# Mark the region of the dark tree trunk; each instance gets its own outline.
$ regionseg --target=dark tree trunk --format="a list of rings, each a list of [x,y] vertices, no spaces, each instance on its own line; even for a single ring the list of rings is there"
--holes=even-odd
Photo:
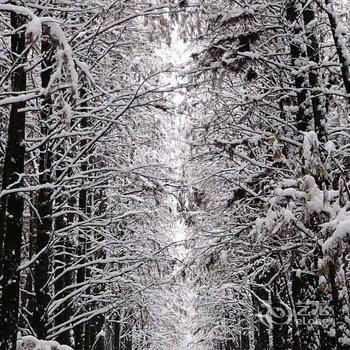
[[[122,342],[123,346],[122,349],[125,350],[132,350],[132,329],[130,325],[128,324],[124,324],[123,330],[124,332],[124,337]]]
[[[273,286],[272,295],[272,307],[275,313],[272,317],[273,325],[272,329],[273,345],[273,350],[286,350],[290,348],[289,335],[288,333],[289,329],[288,320],[288,316],[287,311],[281,301],[280,297],[285,294],[283,290],[284,286],[281,287],[281,283],[274,282]],[[284,316],[283,312],[286,312],[285,316]]]
[[[60,275],[65,269],[71,265],[71,254],[73,254],[73,248],[69,237],[62,237],[59,241],[57,248],[57,252],[55,255],[55,273],[56,277]],[[73,284],[73,277],[71,272],[67,272],[55,281],[55,294],[57,297],[57,299],[61,299],[66,298],[70,291],[63,291],[64,288]],[[55,324],[57,325],[62,324],[68,321],[72,313],[71,307],[68,301],[65,301],[58,309],[55,318]],[[65,345],[72,345],[70,339],[70,334],[68,330],[61,333],[57,336],[57,340],[60,344]],[[56,224],[54,228],[59,229],[65,227],[64,216],[62,215]]]
[[[292,349],[295,350],[302,350],[301,347],[299,329],[297,315],[296,313],[298,312],[297,306],[299,298],[298,295],[300,280],[296,275],[294,272],[292,275],[292,290],[293,304],[293,308],[292,339]]]
[[[268,303],[268,294],[267,290],[263,287],[257,286],[259,287],[254,287],[254,292],[257,296],[253,295],[253,300],[255,315],[255,322],[254,320],[255,326],[254,330],[255,346],[255,350],[269,350],[269,329],[267,324],[260,319],[257,315],[264,316],[266,310],[262,306],[260,300],[262,300]]]
[[[43,188],[38,191],[38,217],[36,244],[36,253],[42,252],[34,267],[34,282],[36,306],[34,314],[34,329],[39,339],[46,339],[48,332],[47,308],[51,300],[48,288],[50,260],[50,250],[48,246],[52,235],[52,189]],[[52,152],[50,148],[50,143],[47,139],[40,147],[39,172],[39,184],[44,186],[51,182]],[[47,41],[42,41],[42,51],[43,57],[41,77],[42,81],[42,87],[45,88],[48,86],[52,72],[52,65],[53,63],[51,43]],[[45,138],[50,134],[50,118],[52,114],[52,101],[50,95],[44,99],[40,115],[41,131],[42,137]]]
[[[74,330],[75,342],[75,350],[84,350],[85,329],[85,324],[83,323],[78,324],[80,325],[75,326]],[[77,272],[77,284],[83,283],[85,280],[85,268],[79,268]],[[85,240],[83,243],[80,238],[79,242],[79,246],[78,253],[80,254],[84,254],[85,250]]]
[[[0,276],[2,276],[3,272],[3,248],[5,236],[5,224],[6,216],[7,200],[7,196],[5,195],[0,198]],[[2,180],[2,189],[6,189],[9,184],[9,165],[10,165],[8,161],[6,161],[6,157],[5,156]]]
[[[308,323],[312,318],[312,305],[315,305],[316,291],[318,283],[318,279],[314,272],[313,260],[310,258],[305,258],[305,265],[295,269],[301,272],[299,273],[293,272],[292,279],[292,289],[293,303],[296,311],[299,312],[298,319],[300,323],[294,331],[293,337],[295,342],[293,345],[293,350],[319,350],[320,346],[320,339],[319,330],[317,326]],[[305,311],[302,311],[304,307]]]
[[[342,264],[340,259],[337,257],[329,258],[328,264],[329,272],[329,281],[331,289],[331,295],[332,297],[331,306],[333,310],[334,320],[330,326],[335,328],[335,337],[332,338],[333,342],[332,349],[341,350],[345,350],[349,349],[349,345],[346,340],[349,338],[350,332],[350,321],[347,316],[349,308],[349,302],[345,294],[340,291],[345,284],[345,277],[340,270]]]
[[[13,193],[8,195],[6,199],[1,202],[2,208],[1,207],[2,214],[7,213],[4,220],[5,224],[2,228],[1,235],[3,243],[2,264],[3,275],[2,284],[2,299],[0,317],[0,350],[15,350],[18,324],[20,281],[20,274],[18,270],[20,263],[21,245],[23,222],[24,199],[20,193]],[[22,186],[22,180],[18,178],[18,174],[22,174],[24,170],[24,165],[25,147],[24,143],[25,133],[25,112],[21,111],[25,106],[25,102],[18,102],[11,105],[7,144],[4,167],[3,184],[4,190],[10,183],[14,189]],[[24,69],[24,65],[26,58],[24,53],[25,49],[25,36],[23,31],[11,34],[11,49],[14,56],[12,60],[18,60],[16,69],[12,72],[12,91],[21,92],[26,90],[26,74]],[[22,26],[24,22],[22,17],[12,12],[11,15],[11,26],[16,29]]]
[[[75,327],[74,331],[75,337],[75,346],[76,350],[82,350],[85,348],[84,343],[84,332],[86,327],[90,327],[90,325],[84,325],[84,322]],[[86,250],[86,244],[85,231],[79,231],[77,254],[80,257],[84,257]],[[87,212],[87,190],[83,187],[79,192],[79,209],[81,213],[86,214]],[[86,267],[80,267],[77,272],[77,283],[83,283],[86,278]],[[81,118],[80,125],[82,129],[86,128],[88,125],[88,120],[85,118]],[[87,171],[87,162],[84,160],[81,167],[81,171]],[[84,138],[80,143],[80,149],[84,149],[87,142]],[[85,96],[85,91],[83,87],[80,92],[80,95],[83,99]],[[79,221],[84,221],[85,217],[83,216],[79,216]],[[87,107],[86,103],[82,104],[82,108]],[[81,259],[81,263],[84,263],[85,259]],[[91,329],[86,332],[90,333]],[[82,157],[86,157],[85,153]]]
[[[91,340],[93,345],[95,333],[94,320],[93,318],[89,323],[85,324],[85,332],[84,337],[85,335],[84,342],[84,350],[90,350],[91,344]]]
[[[65,287],[73,285],[75,280],[72,272],[65,272],[60,278],[56,278],[67,268],[71,266],[72,258],[74,255],[74,250],[71,237],[60,237],[56,246],[56,251],[54,263],[54,268],[56,280],[54,285],[55,289],[55,299],[57,300],[68,297],[69,291],[62,291]],[[62,194],[55,198],[55,211],[60,212],[60,214],[54,221],[55,231],[58,231],[68,226],[69,216],[63,213],[62,212],[67,201],[64,195]],[[68,321],[72,314],[72,307],[68,299],[56,310],[55,319],[55,324],[56,326],[64,323]],[[73,345],[71,342],[71,338],[69,330],[59,333],[56,340],[61,344],[68,345]],[[61,177],[63,165],[61,165],[62,168],[56,169],[56,179]],[[64,151],[60,146],[59,148],[60,152],[56,152],[57,159],[59,160]]]
[[[240,328],[241,328],[240,333],[240,350],[248,350],[250,349],[250,345],[249,330],[247,322],[245,318],[243,317],[241,317],[241,321]]]
[[[33,275],[30,270],[27,276],[26,275],[25,286],[21,288],[25,289],[21,294],[21,298],[20,302],[21,308],[21,313],[25,315],[23,318],[20,313],[19,326],[25,329],[28,325],[28,323],[31,325],[33,321],[33,315],[35,308],[35,303],[33,281]],[[36,226],[36,212],[32,206],[30,209],[29,231],[28,238],[28,259],[31,260],[35,254],[35,248]],[[32,203],[35,203],[35,197],[32,193],[30,199]]]
[[[332,34],[336,49],[340,65],[341,72],[344,85],[346,91],[350,96],[350,71],[349,62],[346,56],[347,48],[342,43],[339,37],[340,33],[337,31],[338,27],[338,20],[334,11],[335,11],[331,0],[325,0],[325,3],[328,8],[326,11],[327,13],[331,28]],[[348,97],[349,102],[350,101],[350,97]]]
[[[310,114],[306,112],[307,108],[306,100],[307,100],[306,78],[305,73],[301,72],[294,77],[295,86],[296,88],[298,109],[296,122],[298,130],[303,131],[307,131],[310,125],[311,118]],[[300,45],[298,42],[300,36],[302,32],[302,27],[301,27],[299,18],[300,14],[297,7],[296,0],[292,0],[288,3],[287,10],[287,19],[293,26],[292,39],[290,45],[291,60],[292,66],[296,67],[298,61],[302,56]]]
[[[116,315],[115,321],[114,330],[113,350],[120,350],[120,339],[121,331],[120,316],[118,312]]]
[[[227,349],[225,350],[235,350],[235,344],[232,338],[231,338],[227,340],[225,348]]]
[[[334,315],[330,311],[332,302],[330,292],[328,287],[326,289],[324,285],[319,285],[316,291],[315,299],[320,305],[320,315],[316,315],[315,317],[318,317],[320,321],[319,332],[320,330],[320,350],[337,349],[337,340],[335,336],[331,332],[334,327]],[[314,266],[318,266],[318,260],[324,258],[322,250],[320,246],[317,246],[315,250],[314,259]],[[322,315],[323,312],[326,315]]]
[[[89,341],[90,345],[85,347],[85,350],[89,350],[91,346],[92,344],[93,346],[92,350],[105,350],[105,336],[101,334],[102,329],[103,331],[104,320],[104,316],[102,315],[98,315],[93,318],[91,322],[90,329],[90,337]]]
[[[307,55],[310,61],[314,63],[319,64],[320,59],[319,54],[319,45],[314,28],[308,28],[313,22],[315,18],[315,11],[312,9],[313,3],[308,3],[307,7],[305,2],[303,5],[303,16],[304,22],[306,29]],[[322,110],[322,105],[321,101],[319,97],[319,91],[312,91],[312,98],[311,98],[315,130],[318,136],[319,140],[325,142],[327,138],[325,126],[325,119]],[[315,89],[319,88],[319,84],[318,79],[319,72],[317,68],[311,68],[309,72],[309,83],[311,89]]]

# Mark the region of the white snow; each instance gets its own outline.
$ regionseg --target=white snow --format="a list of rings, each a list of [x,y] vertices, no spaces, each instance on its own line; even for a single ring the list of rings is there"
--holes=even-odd
[[[322,246],[323,251],[325,252],[329,250],[334,247],[337,243],[350,234],[350,217],[346,217],[343,221],[339,222],[332,236],[325,241]]]
[[[336,147],[333,141],[327,141],[324,146],[326,150],[329,154],[335,151],[336,149]]]
[[[42,22],[40,18],[39,17],[35,17],[28,23],[25,35],[33,41],[37,41],[41,38],[42,34]]]
[[[315,153],[319,148],[319,142],[316,134],[314,131],[310,131],[305,133],[303,143],[303,155],[306,167],[310,167],[314,166],[315,158],[314,160]]]
[[[32,336],[23,336],[17,343],[17,349],[20,350],[74,350],[70,347],[65,345],[61,345],[58,343],[54,341],[49,341],[39,340]]]
[[[324,285],[322,284],[326,285],[327,284],[327,280],[325,276],[324,277],[323,275],[319,277],[319,285]]]
[[[186,219],[190,209],[191,186],[189,184],[189,175],[186,168],[190,154],[187,131],[191,126],[187,116],[181,113],[181,107],[163,118],[164,146],[158,157],[161,162],[167,164],[169,168],[168,176],[176,186],[170,188],[164,200],[171,213],[166,219],[165,230],[164,234],[172,243],[170,255],[174,263],[171,274],[171,283],[165,284],[162,289],[157,291],[158,295],[157,301],[150,311],[154,321],[149,326],[152,330],[150,349],[160,349],[159,343],[163,349],[192,350],[208,350],[201,342],[200,335],[195,333],[199,328],[198,322],[201,318],[196,307],[197,291],[193,279],[193,271],[187,266],[193,258],[189,242],[192,234],[191,229]],[[180,69],[190,56],[191,51],[188,47],[179,37],[179,28],[174,29],[171,47],[164,46],[158,53],[167,62]],[[179,107],[183,101],[185,93],[181,89],[172,93],[171,102],[174,106]],[[166,83],[175,86],[183,80],[179,74],[169,73],[166,77]],[[222,251],[222,259],[224,263],[227,258]],[[170,328],[172,335],[168,334]]]
[[[309,175],[305,175],[304,180],[302,185],[302,189],[305,190],[306,194],[307,194],[306,198],[307,200],[306,205],[309,213],[311,214],[315,212],[320,213],[324,207],[324,192],[319,189],[313,176]]]

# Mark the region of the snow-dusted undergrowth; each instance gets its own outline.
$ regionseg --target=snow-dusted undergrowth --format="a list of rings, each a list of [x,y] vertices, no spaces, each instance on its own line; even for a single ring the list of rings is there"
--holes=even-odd
[[[49,341],[39,340],[32,336],[24,336],[18,341],[17,345],[17,349],[20,350],[74,350],[70,347],[65,345],[61,345],[55,341]]]

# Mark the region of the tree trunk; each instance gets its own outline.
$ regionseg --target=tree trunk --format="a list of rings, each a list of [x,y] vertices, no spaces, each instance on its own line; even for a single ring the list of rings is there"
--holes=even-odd
[[[120,350],[120,340],[121,330],[120,317],[119,313],[117,313],[115,318],[114,333],[113,350]]]
[[[123,346],[122,350],[132,350],[132,329],[130,325],[128,324],[124,324],[124,331]]]
[[[65,269],[71,265],[71,254],[73,254],[73,249],[72,245],[70,241],[70,237],[62,237],[58,243],[58,247],[57,252],[55,255],[55,273],[56,277],[62,273]],[[55,295],[57,295],[57,299],[64,299],[70,293],[67,291],[61,292],[64,288],[75,283],[71,272],[67,272],[55,281]],[[68,301],[65,301],[58,309],[55,318],[55,324],[57,325],[62,324],[69,320],[72,313],[71,307]],[[57,340],[60,344],[65,345],[72,345],[70,339],[70,335],[69,330],[61,333],[57,336]],[[62,215],[56,223],[55,228],[58,229],[65,227],[64,216]]]
[[[253,295],[253,300],[255,315],[255,327],[254,331],[255,345],[255,350],[269,350],[269,330],[268,326],[259,319],[257,316],[258,315],[264,316],[265,312],[264,308],[262,308],[260,300],[264,300],[264,301],[268,302],[268,294],[267,290],[263,287],[254,287],[254,292],[257,296]]]
[[[298,110],[297,114],[297,118],[296,122],[298,130],[303,131],[307,131],[310,125],[311,117],[309,113],[307,113],[307,106],[306,102],[307,98],[306,79],[305,73],[299,73],[294,79],[297,97]],[[298,42],[298,37],[301,35],[302,29],[299,18],[300,12],[297,7],[296,0],[291,0],[287,7],[287,19],[293,26],[292,39],[290,44],[291,62],[293,67],[297,67],[298,61],[302,56],[300,45]]]
[[[315,13],[311,6],[313,6],[310,2],[306,7],[306,2],[303,6],[303,16],[304,22],[306,29],[306,40],[307,44],[306,47],[307,55],[310,61],[318,65],[320,60],[319,53],[319,45],[317,37],[315,32],[317,28],[309,28],[312,24],[314,27]],[[311,100],[312,104],[313,115],[315,130],[317,134],[320,141],[325,142],[327,141],[327,138],[325,126],[325,119],[322,110],[322,104],[319,96],[319,91],[311,91],[312,96]],[[319,84],[318,79],[319,72],[317,68],[310,68],[309,75],[309,80],[310,88],[313,89],[319,88]]]
[[[300,279],[297,275],[296,272],[292,272],[292,278],[291,276],[292,284],[292,297],[293,303],[292,308],[293,312],[292,329],[292,349],[295,350],[302,350],[300,340],[300,336],[298,322],[297,316],[299,299],[299,294],[301,287]]]
[[[74,249],[71,237],[60,237],[55,247],[56,249],[54,264],[55,277],[58,277],[67,268],[71,266],[72,258],[74,255]],[[75,279],[72,272],[67,272],[57,279],[54,285],[55,289],[55,299],[57,300],[68,297],[69,291],[62,292],[63,289],[68,286],[74,285]],[[63,229],[68,226],[69,216],[62,212],[67,200],[62,193],[57,197],[55,199],[55,211],[60,212],[60,215],[56,218],[54,223],[55,231]],[[69,319],[73,313],[68,299],[56,310],[54,318],[56,326],[64,323],[69,320]],[[72,345],[71,340],[70,331],[68,330],[58,335],[56,340],[61,344],[68,345]],[[62,164],[59,169],[56,170],[56,178],[60,178],[62,174],[64,165]],[[60,152],[56,152],[56,156],[59,160],[64,151],[60,146],[59,148]]]
[[[331,306],[333,310],[334,318],[334,325],[332,321],[330,327],[333,331],[335,328],[335,335],[333,338],[334,343],[333,349],[340,350],[346,350],[349,348],[350,334],[350,320],[348,319],[349,311],[349,305],[348,294],[345,285],[345,275],[342,266],[341,258],[337,257],[329,258],[328,263],[329,273],[329,281],[331,289],[331,293],[332,299]]]
[[[273,350],[285,350],[289,349],[290,344],[288,334],[288,316],[286,313],[285,317],[280,317],[285,309],[280,299],[283,294],[283,290],[281,289],[285,287],[276,281],[273,285],[272,296],[272,306],[274,313],[272,317],[273,325],[272,329],[273,345]]]
[[[248,325],[246,320],[242,315],[241,317],[241,321],[240,326],[241,330],[240,331],[240,350],[248,350],[250,349],[250,345],[249,330]]]
[[[298,326],[298,338],[293,340],[297,341],[293,344],[293,349],[304,350],[319,350],[320,346],[320,335],[318,326],[308,323],[314,321],[313,308],[315,306],[316,290],[318,283],[318,279],[314,272],[313,260],[310,258],[304,258],[305,264],[298,269],[300,273],[293,272],[292,281],[292,287],[293,303],[295,308],[298,312],[298,320],[300,323]]]
[[[15,350],[18,326],[19,299],[20,285],[20,274],[18,270],[20,263],[23,222],[24,198],[20,193],[12,193],[7,196],[6,200],[2,200],[2,214],[7,213],[5,216],[5,224],[1,232],[3,244],[2,263],[3,270],[2,289],[2,299],[0,317],[0,350]],[[11,188],[17,188],[22,186],[22,179],[17,175],[23,173],[24,169],[25,143],[24,145],[25,133],[25,112],[20,110],[25,107],[25,102],[12,103],[10,114],[6,152],[4,167],[4,175],[3,190],[9,184],[13,184]],[[21,92],[26,90],[26,73],[24,69],[24,65],[26,58],[24,54],[25,48],[25,38],[24,31],[11,34],[11,49],[14,56],[13,60],[18,59],[18,67],[12,72],[12,91]],[[22,26],[24,22],[22,17],[12,11],[11,16],[11,25],[15,30]]]
[[[33,280],[33,274],[29,272],[26,276],[25,285],[21,288],[25,291],[21,293],[21,301],[20,299],[21,311],[19,321],[19,327],[25,328],[28,326],[28,322],[31,326],[33,321],[33,316],[35,308],[35,302]],[[30,216],[29,228],[28,239],[28,259],[30,260],[34,257],[35,253],[36,222],[36,212],[33,207],[29,208]],[[31,193],[30,197],[31,203],[35,203],[36,197]],[[21,313],[25,315],[25,317],[21,317]]]
[[[34,329],[39,339],[46,339],[48,332],[47,308],[51,300],[48,288],[50,260],[50,251],[48,247],[52,232],[52,189],[42,188],[38,194],[38,214],[39,216],[37,228],[36,247],[36,253],[43,251],[35,264],[34,271],[34,284],[36,300],[36,308],[34,314]],[[39,184],[44,186],[51,182],[51,176],[52,154],[49,141],[44,141],[40,147],[39,172]],[[48,86],[52,72],[52,65],[53,63],[51,43],[47,41],[42,41],[42,51],[43,57],[41,77],[42,81],[42,87],[45,88]],[[40,114],[41,130],[42,137],[45,138],[50,134],[50,130],[49,126],[52,113],[52,101],[50,95],[43,100],[42,110]]]
[[[91,322],[90,333],[90,344],[94,344],[92,350],[105,350],[105,339],[106,341],[105,335],[101,333],[103,330],[104,323],[104,319],[103,315],[98,315],[93,318]],[[85,350],[89,350],[91,346],[87,346],[86,345]]]
[[[85,326],[84,323],[82,323],[75,327],[74,331],[75,337],[75,344],[76,350],[84,350],[84,331],[85,327],[89,327],[89,324]],[[86,250],[86,243],[85,232],[79,230],[78,244],[77,255],[80,257],[84,257]],[[87,190],[83,188],[79,191],[79,209],[81,213],[86,214],[87,212]],[[86,278],[86,267],[80,267],[77,272],[77,284],[84,282]],[[80,125],[82,129],[86,128],[88,126],[88,122],[86,118],[81,118]],[[81,171],[87,171],[87,162],[84,160],[81,167]],[[84,149],[87,142],[84,138],[80,143],[80,149]],[[85,96],[85,91],[83,87],[80,92],[80,96],[83,97]],[[83,221],[86,219],[82,216],[79,216],[79,221]],[[86,103],[84,103],[81,108],[86,107]],[[85,259],[82,259],[80,263],[84,263]],[[88,333],[92,332],[89,328]],[[86,153],[82,156],[85,157]]]
[[[339,36],[341,35],[338,29],[339,29],[338,24],[338,19],[335,13],[334,6],[333,8],[332,0],[324,0],[327,7],[326,10],[330,24],[331,30],[337,53],[340,65],[341,72],[344,85],[346,92],[350,95],[350,64],[347,54],[348,49],[345,44],[345,37],[343,42]],[[349,95],[348,99],[350,102],[350,97]]]
[[[226,343],[226,350],[235,350],[235,344],[232,338],[231,338],[227,340]]]

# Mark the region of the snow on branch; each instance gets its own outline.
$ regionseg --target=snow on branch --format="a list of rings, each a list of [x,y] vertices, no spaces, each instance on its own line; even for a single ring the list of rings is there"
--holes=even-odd
[[[52,41],[60,48],[57,55],[58,61],[58,67],[56,72],[52,76],[46,90],[46,95],[49,95],[55,82],[61,78],[63,71],[63,67],[65,67],[65,72],[70,84],[72,97],[75,102],[79,100],[78,79],[78,74],[75,67],[75,62],[77,65],[87,77],[91,80],[91,74],[89,74],[86,65],[74,58],[72,49],[61,26],[59,21],[51,17],[37,17],[32,11],[26,7],[0,3],[0,11],[8,11],[29,17],[30,20],[26,28],[26,37],[31,41],[36,41],[40,40],[43,34],[48,34]]]
[[[331,236],[322,244],[322,248],[323,252],[327,252],[331,250],[332,248],[336,248],[338,243],[339,243],[343,240],[349,235],[350,235],[350,217],[344,213],[340,213],[336,227],[336,228]],[[331,223],[329,226],[333,225]],[[340,216],[343,215],[344,217]]]

